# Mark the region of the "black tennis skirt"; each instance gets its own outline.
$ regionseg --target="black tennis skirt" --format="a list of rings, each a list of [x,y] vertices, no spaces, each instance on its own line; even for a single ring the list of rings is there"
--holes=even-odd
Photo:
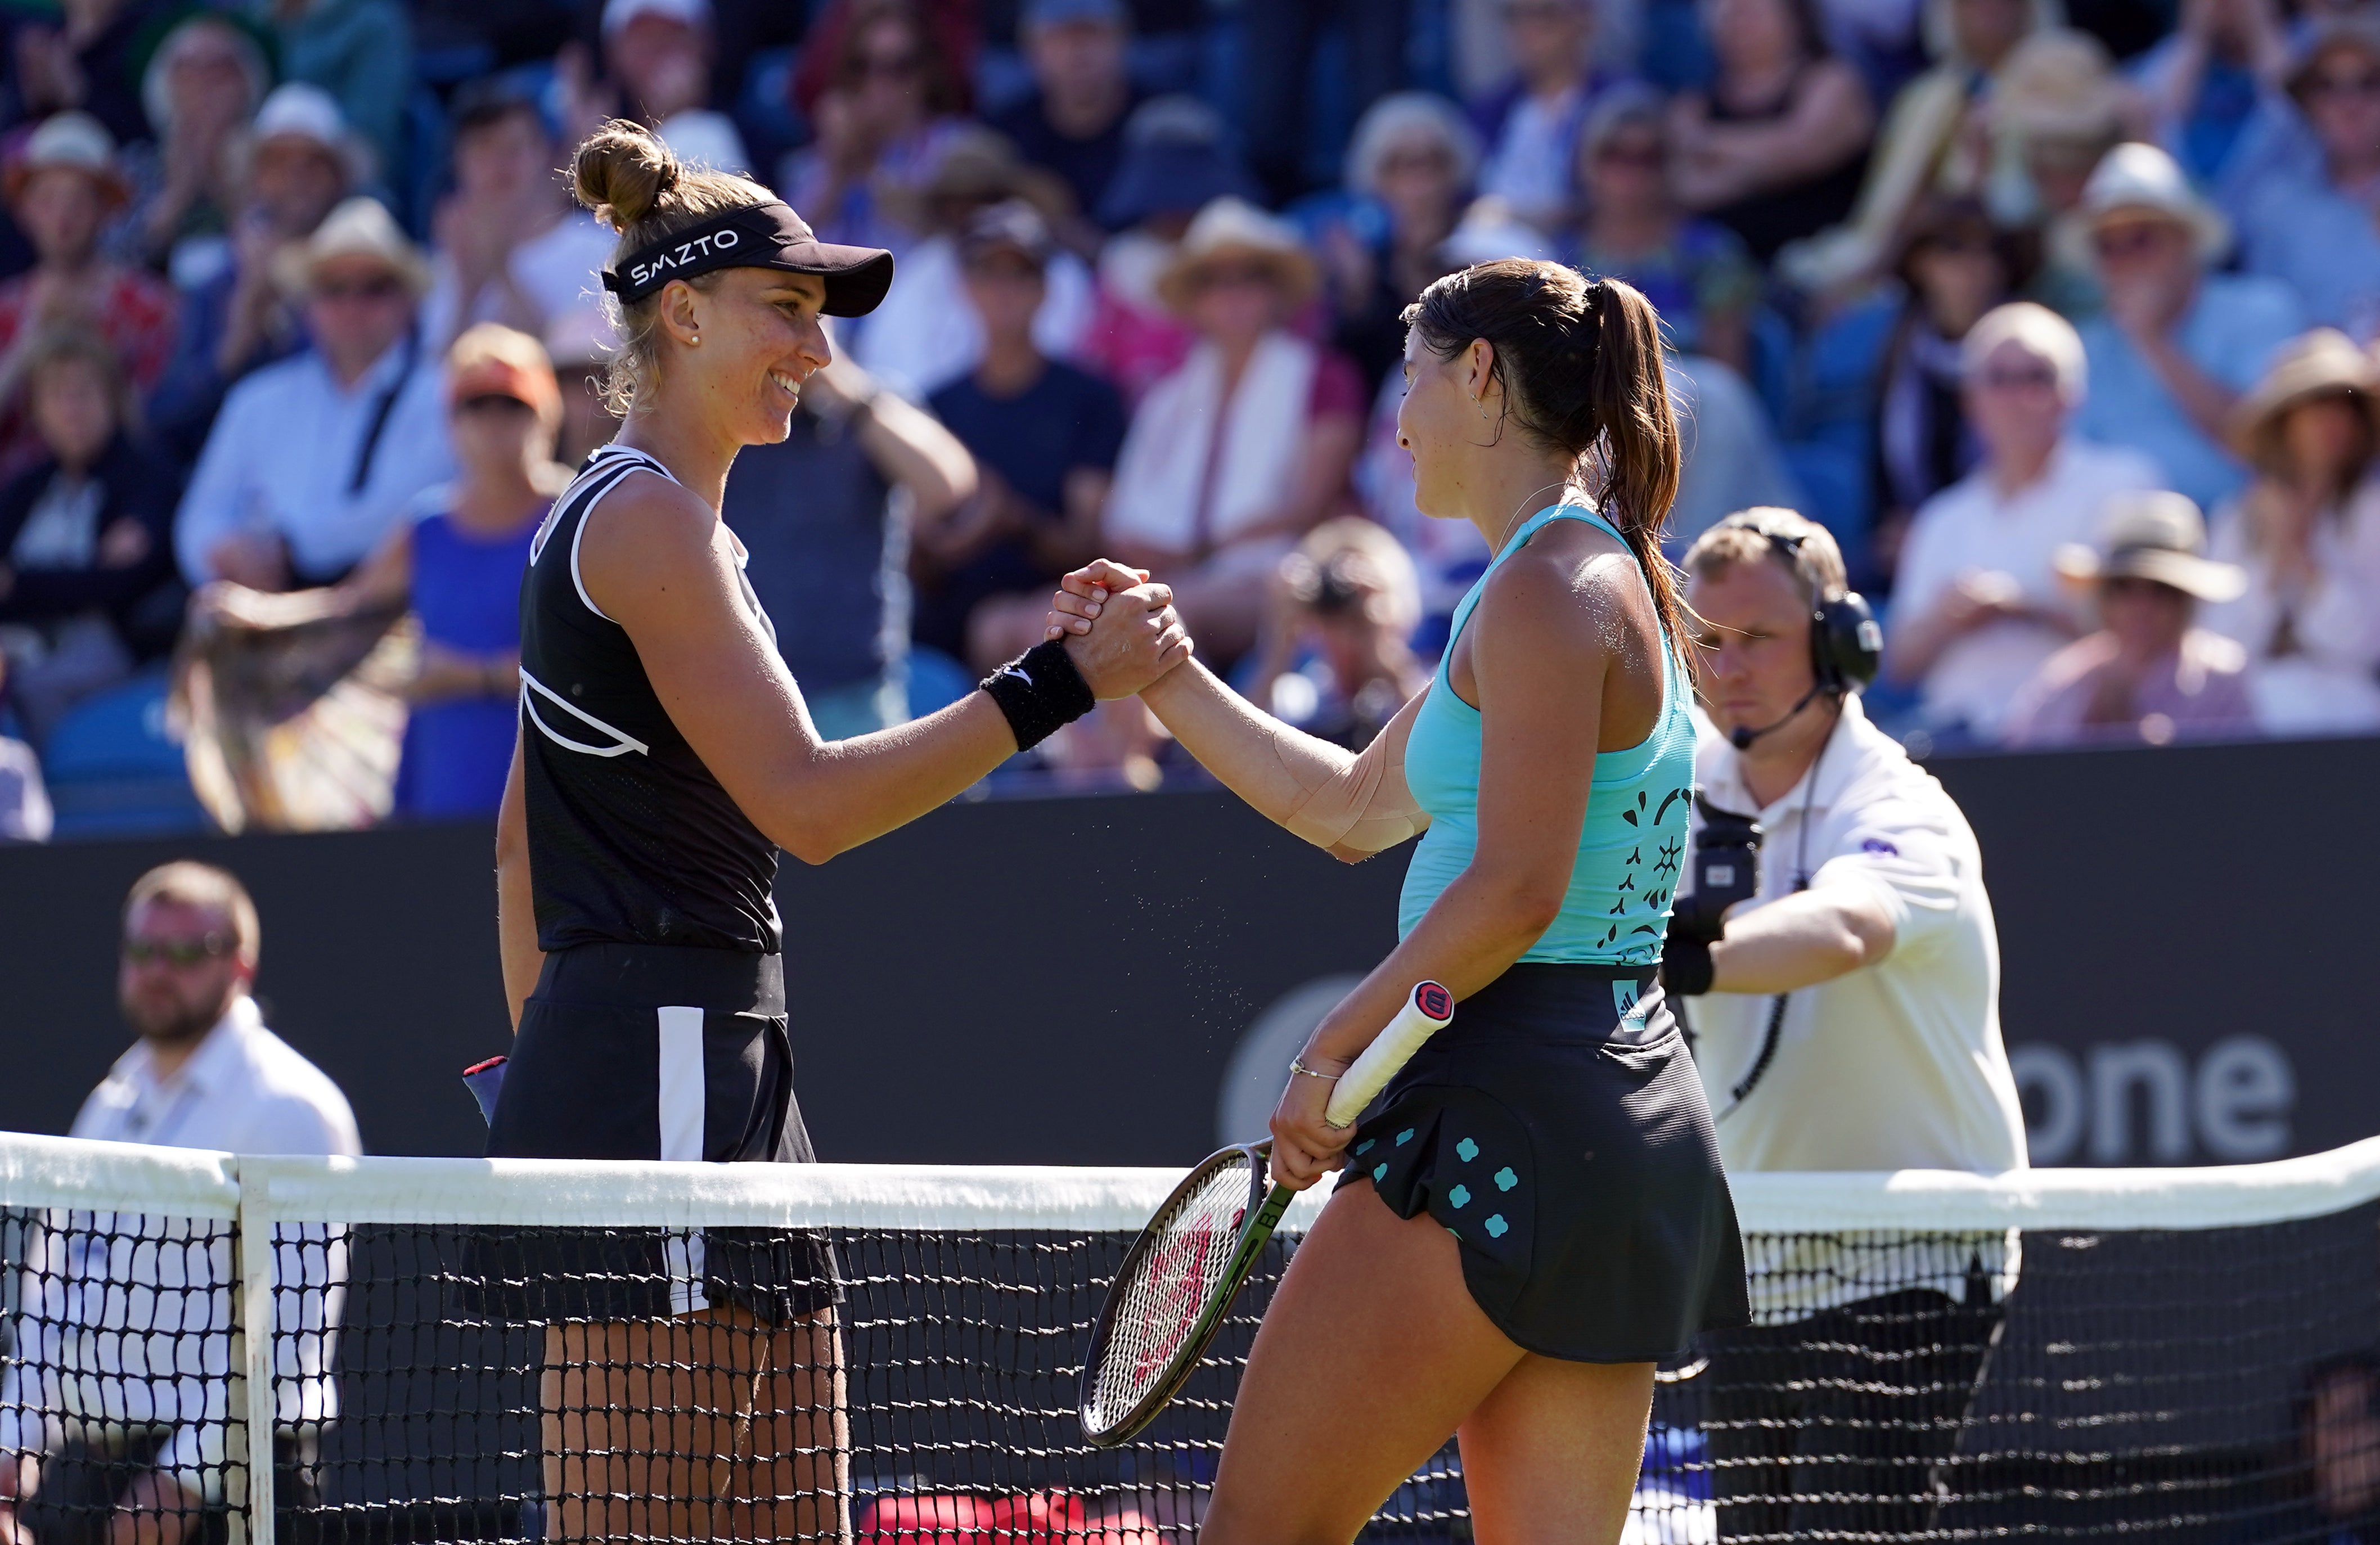
[[[1459,1005],[1452,1023],[1427,1041],[1354,1133],[1340,1184],[1369,1184],[1401,1218],[1427,1212],[1457,1237],[1467,1288],[1488,1318],[1520,1347],[1548,1356],[1595,1363],[1658,1361],[1682,1355],[1698,1332],[1745,1326],[1751,1320],[1741,1237],[1700,1079],[1682,1035],[1663,1000],[1654,967],[1521,963]]]
[[[667,946],[601,943],[546,955],[539,984],[525,1006],[490,1129],[490,1157],[803,1163],[816,1161],[794,1093],[781,955]],[[551,1229],[487,1232],[480,1244],[492,1312],[512,1320],[656,1319],[734,1303],[771,1322],[790,1321],[841,1299],[831,1246],[813,1231],[710,1228],[690,1231]]]

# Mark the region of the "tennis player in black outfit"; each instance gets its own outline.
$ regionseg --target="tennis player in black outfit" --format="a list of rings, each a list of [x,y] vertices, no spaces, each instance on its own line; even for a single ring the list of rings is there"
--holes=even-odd
[[[641,126],[613,122],[578,148],[573,171],[579,198],[622,234],[606,282],[625,341],[610,384],[624,430],[590,457],[535,537],[522,592],[521,732],[499,820],[498,858],[503,967],[518,1033],[491,1127],[493,1156],[797,1162],[812,1158],[794,1093],[773,883],[779,847],[816,863],[933,809],[1096,701],[1132,694],[1189,654],[1163,586],[1133,587],[1090,636],[1041,645],[990,677],[981,691],[923,721],[844,742],[820,741],[718,510],[737,449],[784,439],[803,381],[831,359],[820,316],[866,313],[890,286],[890,253],[820,244],[795,213],[748,179],[682,165]],[[849,1529],[833,1264],[823,1246],[715,1230],[510,1247],[529,1254],[507,1313],[548,1324],[542,1383],[548,1539],[845,1539]]]

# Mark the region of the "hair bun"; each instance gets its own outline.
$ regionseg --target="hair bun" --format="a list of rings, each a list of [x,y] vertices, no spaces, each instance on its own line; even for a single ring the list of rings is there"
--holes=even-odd
[[[577,200],[614,229],[623,233],[647,218],[679,181],[683,164],[654,131],[634,121],[616,118],[604,122],[578,148],[572,162],[573,186]]]

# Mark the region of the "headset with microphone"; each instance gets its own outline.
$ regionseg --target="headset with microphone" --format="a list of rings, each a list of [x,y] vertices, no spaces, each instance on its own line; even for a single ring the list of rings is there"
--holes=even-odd
[[[1784,716],[1762,727],[1740,725],[1730,731],[1730,741],[1739,751],[1747,749],[1758,739],[1785,726],[1822,693],[1838,697],[1870,683],[1878,672],[1882,651],[1882,629],[1867,602],[1856,592],[1846,590],[1830,597],[1821,593],[1812,603],[1810,647],[1813,685]],[[1744,528],[1755,531],[1794,564],[1797,576],[1801,575],[1798,560],[1803,538],[1764,523],[1743,522]]]

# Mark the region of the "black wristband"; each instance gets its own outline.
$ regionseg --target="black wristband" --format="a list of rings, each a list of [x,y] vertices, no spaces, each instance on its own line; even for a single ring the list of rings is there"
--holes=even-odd
[[[1712,990],[1715,973],[1708,941],[1690,935],[1672,932],[1665,940],[1661,969],[1662,980],[1666,994],[1682,997],[1704,995]]]
[[[1062,641],[1050,640],[1038,645],[987,677],[979,686],[999,706],[1009,724],[1020,751],[1030,749],[1061,727],[1089,712],[1096,705],[1096,698],[1075,666]]]

